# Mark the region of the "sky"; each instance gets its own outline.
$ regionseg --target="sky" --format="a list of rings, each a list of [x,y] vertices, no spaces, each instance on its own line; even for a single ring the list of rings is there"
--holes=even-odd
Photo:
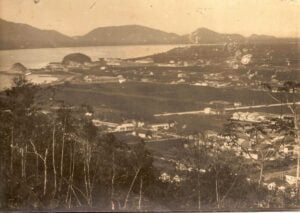
[[[25,23],[43,29],[53,29],[70,36],[83,35],[98,27],[136,24],[150,27],[168,32],[176,33],[181,35],[190,33],[202,26],[221,33],[237,33],[247,36],[254,34],[266,34],[281,37],[300,37],[300,0],[0,0],[0,17],[6,20],[21,23]]]

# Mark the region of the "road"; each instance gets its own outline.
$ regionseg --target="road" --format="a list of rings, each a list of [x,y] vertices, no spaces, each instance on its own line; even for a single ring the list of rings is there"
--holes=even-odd
[[[270,104],[259,105],[249,106],[238,107],[226,108],[223,110],[227,111],[233,111],[237,110],[250,109],[265,108],[271,107],[284,106],[289,106],[293,105],[293,103],[291,102],[287,103],[286,103]],[[300,102],[296,102],[295,104],[298,105],[300,105]]]
[[[293,105],[293,103],[291,102],[287,103],[286,103],[268,104],[258,105],[250,106],[234,107],[224,108],[224,111],[234,111],[239,110],[252,109],[265,108],[281,106],[289,106]],[[166,113],[156,114],[153,116],[157,117],[168,116],[177,115],[181,115],[198,114],[205,114],[204,110],[200,110],[198,111],[192,111],[182,112]],[[296,102],[295,104],[298,105],[300,105],[300,102]]]
[[[198,111],[192,111],[182,112],[168,113],[156,114],[153,116],[157,117],[166,116],[177,115],[181,115],[196,114],[204,114],[204,111],[202,110]]]

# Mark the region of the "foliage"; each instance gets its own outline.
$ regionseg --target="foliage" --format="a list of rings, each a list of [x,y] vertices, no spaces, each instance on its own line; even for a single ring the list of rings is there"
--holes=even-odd
[[[266,192],[266,189],[260,186],[254,181],[249,181],[248,178],[252,171],[242,157],[236,156],[235,153],[217,148],[215,142],[203,135],[199,134],[193,140],[187,141],[185,147],[178,151],[177,159],[170,170],[173,181],[165,181],[160,178],[164,171],[160,171],[154,167],[152,154],[146,149],[143,141],[130,145],[117,139],[113,134],[105,134],[94,126],[90,117],[86,116],[86,112],[93,112],[92,108],[86,105],[78,106],[70,106],[63,102],[47,103],[51,106],[59,106],[45,110],[35,99],[43,89],[27,82],[23,77],[15,80],[15,86],[8,90],[0,96],[0,147],[2,152],[0,158],[1,179],[0,190],[0,208],[21,210],[25,208],[46,209],[57,209],[66,208],[99,210],[103,211],[153,210],[157,208],[161,210],[190,210],[243,209],[257,208],[261,203],[266,202],[270,205],[277,206],[276,196]],[[233,131],[230,125],[226,129],[226,134],[235,142],[238,137],[238,131]],[[263,130],[253,126],[249,129],[249,135],[254,135],[259,130],[263,135]]]

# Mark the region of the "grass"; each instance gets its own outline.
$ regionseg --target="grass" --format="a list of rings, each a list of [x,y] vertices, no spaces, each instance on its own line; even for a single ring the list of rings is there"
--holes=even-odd
[[[175,112],[196,110],[200,110],[208,106],[212,107],[209,102],[215,100],[221,100],[231,102],[240,102],[244,105],[252,105],[266,103],[274,103],[270,96],[261,91],[252,91],[248,89],[243,89],[199,87],[186,85],[170,85],[154,83],[128,82],[123,84],[116,83],[94,84],[73,84],[57,85],[56,100],[62,100],[73,105],[87,104],[96,108],[102,108],[111,109],[111,113],[109,110],[100,113],[104,113],[102,117],[106,117],[107,119],[114,118],[110,121],[117,121],[129,119],[134,119],[148,122],[176,120],[182,125],[186,124],[193,131],[200,130],[204,130],[212,128],[220,128],[222,124],[230,115],[222,116],[203,116],[198,115],[180,116],[176,116],[161,118],[152,117],[154,114],[166,112]],[[281,112],[280,106],[276,109],[272,108],[265,110],[269,112]],[[114,112],[118,112],[118,116],[114,116]]]

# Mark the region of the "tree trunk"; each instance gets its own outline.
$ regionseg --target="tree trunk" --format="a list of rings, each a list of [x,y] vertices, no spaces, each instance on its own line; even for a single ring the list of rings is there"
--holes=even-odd
[[[74,173],[75,165],[75,156],[74,147],[72,147],[70,153],[70,161],[69,174],[70,172],[69,176],[69,180],[67,193],[66,198],[66,203],[69,203],[69,207],[71,204],[71,195],[70,193],[72,192],[77,201],[79,205],[81,205],[75,192],[74,193],[73,184]]]
[[[26,143],[25,147],[24,160],[24,176],[26,179],[26,168],[27,158],[27,154],[28,148]]]
[[[297,112],[295,112],[294,117],[294,123],[296,144],[298,145],[297,156],[297,166],[296,179],[297,177],[296,182],[297,198],[298,201],[299,199],[299,184],[300,168],[300,136],[298,123]]]
[[[115,173],[115,154],[113,151],[112,158],[112,171],[111,186],[111,210],[115,211],[113,210],[115,210],[114,195],[114,189]]]
[[[202,209],[201,208],[201,195],[200,186],[201,188],[200,183],[200,173],[199,173],[201,168],[200,167],[200,146],[199,142],[200,138],[198,136],[197,151],[196,149],[197,153],[197,170],[198,168],[197,175],[197,185],[198,191],[197,189],[198,193],[198,210]]]
[[[91,152],[91,148],[88,144],[88,151],[87,166],[87,172],[88,182],[89,194],[90,206],[92,206],[92,194],[91,181],[90,172],[90,168]]]
[[[45,151],[44,158],[42,155],[38,153],[34,144],[32,141],[31,139],[30,142],[32,146],[34,153],[36,155],[37,159],[37,162],[39,157],[43,162],[44,166],[44,182],[43,193],[44,197],[46,195],[47,183],[47,159],[48,153],[48,149],[47,147]]]
[[[44,161],[43,159],[44,165],[44,189],[43,193],[44,197],[46,195],[47,183],[47,161],[48,149],[46,149],[45,154]]]
[[[60,180],[59,187],[59,191],[60,193],[62,187],[63,173],[63,169],[64,157],[64,153],[65,137],[65,130],[66,120],[65,118],[64,124],[62,136],[62,143],[61,154],[60,169]]]
[[[138,209],[141,210],[142,200],[142,194],[143,182],[142,175],[140,178],[140,185],[139,196],[139,200]]]
[[[11,150],[10,163],[10,171],[12,175],[13,173],[13,153],[14,139],[14,127],[12,127],[11,132],[11,145],[10,143],[11,148],[10,146]]]
[[[65,199],[66,204],[68,203],[71,190],[72,183],[71,182],[72,170],[73,158],[72,149],[70,149],[70,156],[69,171],[69,181],[68,188],[66,196],[66,201]]]
[[[198,193],[198,210],[202,209],[201,208],[201,194],[200,187],[199,170],[197,176],[198,176],[197,179]]]
[[[57,189],[57,175],[55,161],[55,133],[56,131],[55,126],[55,122],[54,125],[52,135],[52,164],[53,168],[54,180],[54,187],[53,196],[55,196]]]
[[[35,164],[36,168],[35,167],[36,171],[36,176],[35,174],[36,178],[37,183],[39,180],[39,176],[38,178],[39,174],[39,158],[37,154],[36,157],[36,166]]]
[[[259,186],[261,186],[261,184],[263,176],[264,166],[264,162],[261,162],[260,165],[260,170],[259,183],[258,182]]]
[[[138,168],[138,170],[136,172],[132,182],[129,189],[124,202],[123,209],[126,209],[130,193],[131,193],[133,187],[137,177],[141,168]]]
[[[88,205],[91,206],[92,204],[91,188],[90,173],[90,169],[89,164],[90,166],[91,152],[91,148],[88,143],[87,145],[86,143],[85,148],[84,166],[84,178],[85,182],[86,194],[88,198]]]
[[[219,209],[220,207],[219,202],[219,198],[218,185],[218,181],[217,177],[215,181],[215,185],[216,189],[215,187],[216,195],[217,208]]]
[[[20,148],[21,156],[21,177],[24,178],[24,149],[22,148]]]

